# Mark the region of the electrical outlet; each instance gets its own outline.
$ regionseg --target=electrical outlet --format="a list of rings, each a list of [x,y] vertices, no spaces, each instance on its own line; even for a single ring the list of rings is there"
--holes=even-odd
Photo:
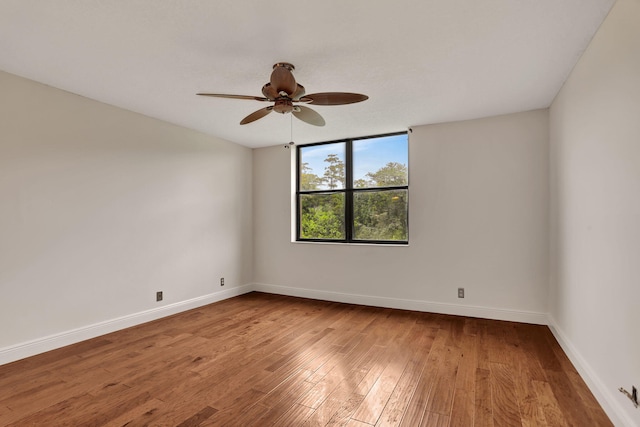
[[[464,298],[464,288],[458,288],[458,298]]]
[[[163,292],[161,291],[157,291],[156,294],[156,301],[162,301],[163,299]]]
[[[220,286],[224,286],[224,278],[220,278]]]

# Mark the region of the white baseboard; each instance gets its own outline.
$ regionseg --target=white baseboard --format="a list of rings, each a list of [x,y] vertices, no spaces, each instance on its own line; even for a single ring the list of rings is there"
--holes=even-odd
[[[253,291],[253,285],[245,285],[238,287],[230,288],[225,290],[141,312],[71,330],[12,346],[0,349],[0,365],[8,363],[85,340],[144,323],[164,317],[247,293]]]
[[[447,314],[507,321],[546,325],[548,321],[546,313],[541,313],[464,305],[441,303],[425,301],[361,295],[290,287],[258,283],[252,288],[256,291],[314,299],[371,306]]]
[[[637,427],[638,426],[626,413],[618,400],[606,386],[590,365],[575,347],[567,337],[565,333],[558,327],[557,323],[550,313],[548,317],[550,329],[563,350],[591,391],[596,399],[615,426]]]

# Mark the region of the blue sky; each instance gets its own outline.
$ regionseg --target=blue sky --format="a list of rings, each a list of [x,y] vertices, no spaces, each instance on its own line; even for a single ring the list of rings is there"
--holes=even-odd
[[[395,162],[407,165],[408,161],[408,146],[406,134],[396,135],[369,139],[357,140],[353,142],[354,158],[354,180],[362,178],[369,172],[374,172],[390,162]],[[324,175],[324,169],[328,164],[323,160],[330,154],[336,154],[343,162],[345,158],[345,143],[338,143],[305,147],[301,147],[302,153],[302,161],[307,163],[312,169],[314,174],[320,177]]]

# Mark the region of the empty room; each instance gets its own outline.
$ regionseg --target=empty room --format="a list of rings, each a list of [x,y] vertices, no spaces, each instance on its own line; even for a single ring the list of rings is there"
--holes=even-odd
[[[640,322],[640,0],[486,0],[366,2],[206,1],[0,0],[0,426],[611,426],[640,427]]]

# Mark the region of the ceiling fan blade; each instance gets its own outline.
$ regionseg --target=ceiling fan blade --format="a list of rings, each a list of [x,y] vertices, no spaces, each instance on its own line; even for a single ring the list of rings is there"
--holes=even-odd
[[[267,98],[254,96],[238,95],[221,94],[201,93],[197,93],[196,95],[202,96],[215,97],[223,98],[242,99],[250,100],[265,101],[271,101]]]
[[[263,95],[267,98],[272,101],[279,97],[280,96],[278,92],[276,91],[275,87],[270,84],[272,83],[267,83],[263,86],[262,91]]]
[[[321,115],[315,111],[305,106],[299,105],[294,108],[292,113],[295,117],[309,124],[316,126],[325,126],[325,121]]]
[[[275,65],[270,79],[271,86],[275,89],[278,94],[285,92],[290,98],[297,88],[297,84],[293,75],[291,71],[292,66],[289,64],[280,63]]]
[[[306,95],[301,98],[300,101],[316,105],[342,105],[355,103],[364,101],[368,99],[368,96],[356,93],[338,92],[326,92],[324,93],[318,93]]]
[[[256,111],[245,117],[240,123],[242,125],[250,123],[255,121],[269,114],[273,110],[273,106],[270,106]]]
[[[293,101],[297,101],[306,94],[305,89],[302,85],[298,84],[297,83],[297,87],[293,94],[292,93],[291,98]]]

